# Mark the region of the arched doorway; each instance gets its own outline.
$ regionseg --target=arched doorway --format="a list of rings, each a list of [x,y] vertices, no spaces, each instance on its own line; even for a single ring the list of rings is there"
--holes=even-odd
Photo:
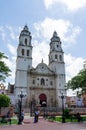
[[[47,98],[45,94],[40,94],[39,97],[41,107],[46,107],[47,105]]]

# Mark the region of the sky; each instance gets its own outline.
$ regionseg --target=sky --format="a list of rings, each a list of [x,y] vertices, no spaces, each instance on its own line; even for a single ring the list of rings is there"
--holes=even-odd
[[[41,62],[43,57],[44,63],[48,64],[49,44],[54,31],[57,31],[57,33],[61,40],[64,53],[65,68],[66,76],[66,82],[79,73],[79,72],[83,67],[83,63],[86,59],[86,54],[85,56],[86,48],[86,19],[86,0],[73,0],[75,1],[69,0],[30,0],[32,1],[26,0],[14,0],[16,1],[10,0],[0,0],[0,52],[4,52],[7,57],[8,55],[8,60],[5,60],[6,64],[8,65],[12,72],[11,71],[11,75],[6,81],[6,87],[8,84],[8,82],[13,83],[11,84],[15,83],[15,79],[16,59],[17,54],[16,51],[18,46],[20,33],[24,26],[27,25],[32,36],[33,56],[32,54],[33,60],[33,67],[35,67]],[[69,95],[74,94],[71,92],[69,92]]]

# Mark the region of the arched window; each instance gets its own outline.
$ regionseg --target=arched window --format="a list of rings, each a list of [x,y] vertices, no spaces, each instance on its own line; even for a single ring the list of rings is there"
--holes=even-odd
[[[42,77],[41,81],[41,85],[45,85],[45,81]]]
[[[62,55],[59,55],[59,60],[62,61]]]
[[[24,55],[24,49],[22,49],[22,55]]]
[[[32,83],[35,84],[35,80],[33,80]]]
[[[53,82],[51,80],[50,83],[51,87],[53,84]]]
[[[25,45],[27,45],[27,38],[25,38]]]
[[[29,56],[29,50],[27,50],[27,56]]]
[[[55,59],[57,59],[57,55],[55,55]]]
[[[57,45],[57,49],[59,46],[60,45]]]

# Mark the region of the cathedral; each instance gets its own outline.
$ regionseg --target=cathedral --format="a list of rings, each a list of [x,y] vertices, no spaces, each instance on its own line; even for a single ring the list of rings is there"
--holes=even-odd
[[[16,69],[15,76],[15,82],[14,91],[16,102],[18,99],[18,93],[22,91],[26,95],[24,98],[23,103],[26,104],[35,103],[35,105],[39,105],[42,107],[61,107],[62,101],[61,96],[63,93],[63,92],[60,91],[64,91],[64,94],[65,95],[66,95],[65,88],[65,68],[64,57],[64,53],[62,49],[62,44],[60,39],[55,30],[50,40],[49,46],[50,44],[49,57],[49,63],[48,65],[44,63],[43,58],[40,64],[39,62],[35,69],[32,64],[32,61],[34,57],[32,57],[33,49],[32,42],[31,44],[32,37],[27,25],[25,25],[23,29],[20,33],[19,40],[19,42],[17,50]]]

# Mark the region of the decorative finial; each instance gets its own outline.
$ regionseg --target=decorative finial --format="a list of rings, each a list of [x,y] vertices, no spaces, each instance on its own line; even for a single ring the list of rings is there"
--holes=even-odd
[[[43,62],[43,57],[42,59],[42,64]]]
[[[27,23],[24,27],[24,30],[28,31],[28,28]]]
[[[57,32],[55,31],[54,30],[53,37],[57,37]]]

